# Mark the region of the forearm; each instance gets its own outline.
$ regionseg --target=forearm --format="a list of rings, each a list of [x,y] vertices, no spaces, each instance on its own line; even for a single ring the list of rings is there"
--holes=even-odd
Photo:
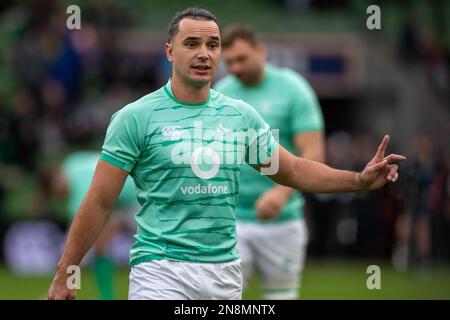
[[[285,174],[273,177],[277,183],[297,189],[309,192],[318,193],[325,193],[348,192],[362,190],[363,186],[360,181],[359,177],[359,173],[348,171],[334,169],[324,164],[318,162],[305,159],[298,157],[293,157],[290,161],[280,165]]]
[[[79,265],[82,259],[98,237],[110,215],[112,209],[108,206],[103,204],[94,197],[89,196],[89,192],[80,207],[71,226],[63,255],[58,264],[58,271],[65,271],[69,265]]]
[[[362,190],[363,187],[359,179],[359,173],[343,170],[334,169],[324,164],[314,161],[303,159],[297,157],[293,165],[292,187],[310,192],[321,193],[352,192]]]
[[[387,134],[383,139],[374,158],[368,162],[364,169],[360,173],[334,169],[324,164],[299,157],[294,156],[281,146],[279,146],[268,163],[261,165],[259,168],[268,167],[277,169],[275,174],[268,175],[276,183],[302,190],[317,193],[325,193],[352,192],[362,190],[375,190],[382,187],[389,182],[395,182],[398,177],[398,165],[392,163],[396,161],[407,160],[403,155],[391,154],[385,157],[384,153],[390,138]]]

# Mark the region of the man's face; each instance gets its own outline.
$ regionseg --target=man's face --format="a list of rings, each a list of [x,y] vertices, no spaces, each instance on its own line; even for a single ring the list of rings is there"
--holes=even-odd
[[[241,39],[238,39],[233,42],[231,46],[223,50],[223,55],[225,63],[229,72],[234,75],[242,82],[247,85],[251,85],[255,84],[261,79],[265,58],[265,49],[263,45],[259,44],[255,46],[246,41]]]
[[[173,68],[174,76],[179,76],[181,80],[194,86],[200,87],[209,84],[214,77],[220,57],[221,51],[220,42],[221,42],[219,29],[217,25],[214,21],[195,20],[190,18],[183,18],[179,24],[179,31],[173,38],[171,42],[166,44],[166,51],[167,57],[173,64]]]

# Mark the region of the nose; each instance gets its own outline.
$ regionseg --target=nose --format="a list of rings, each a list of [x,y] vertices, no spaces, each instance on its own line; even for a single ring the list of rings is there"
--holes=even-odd
[[[207,48],[205,44],[201,45],[197,54],[197,57],[202,60],[207,60],[209,58],[208,53],[208,52]]]

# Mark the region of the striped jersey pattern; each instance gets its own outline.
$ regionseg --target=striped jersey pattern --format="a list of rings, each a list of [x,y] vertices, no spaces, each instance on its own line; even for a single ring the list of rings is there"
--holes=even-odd
[[[240,168],[246,163],[256,165],[268,161],[277,146],[269,127],[252,107],[240,100],[231,99],[211,89],[206,103],[191,104],[178,101],[173,95],[169,81],[165,86],[124,107],[113,115],[108,127],[100,159],[129,172],[136,185],[137,197],[142,209],[136,214],[137,232],[130,253],[130,265],[157,259],[198,262],[224,262],[238,259],[235,225],[235,209],[239,191]]]

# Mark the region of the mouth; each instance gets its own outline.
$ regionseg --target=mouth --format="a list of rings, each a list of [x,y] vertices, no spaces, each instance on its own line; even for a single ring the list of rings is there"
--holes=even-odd
[[[208,73],[211,69],[211,67],[207,65],[192,65],[191,68],[197,72],[200,73]]]

